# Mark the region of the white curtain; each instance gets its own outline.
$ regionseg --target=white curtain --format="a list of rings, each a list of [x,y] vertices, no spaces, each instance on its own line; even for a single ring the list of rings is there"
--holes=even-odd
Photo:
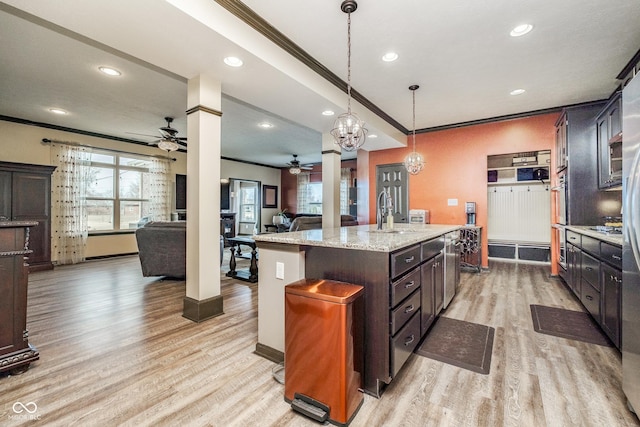
[[[297,175],[297,213],[303,213],[308,211],[308,194],[307,187],[310,181],[310,172],[302,172]]]
[[[340,213],[343,215],[349,214],[349,208],[348,204],[349,196],[349,189],[351,181],[351,168],[341,168],[340,189]]]
[[[87,221],[87,215],[85,207],[85,197],[89,174],[90,152],[87,148],[62,144],[52,144],[52,164],[57,166],[52,176],[52,251],[56,256],[57,264],[74,264],[85,260],[85,251],[88,232]]]
[[[152,158],[148,173],[146,175],[144,181],[145,187],[142,192],[148,199],[147,210],[146,214],[152,221],[166,221],[170,219],[171,199],[171,184],[169,180],[170,174],[170,164],[168,159]]]

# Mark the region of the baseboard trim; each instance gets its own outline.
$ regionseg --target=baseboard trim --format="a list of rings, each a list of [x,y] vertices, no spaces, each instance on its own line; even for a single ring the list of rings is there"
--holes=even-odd
[[[284,353],[271,347],[265,345],[257,342],[254,353],[271,361],[278,363],[284,362]]]
[[[193,321],[199,323],[217,316],[224,314],[223,307],[223,297],[219,295],[217,296],[203,300],[198,300],[188,297],[184,297],[183,302],[183,317]]]

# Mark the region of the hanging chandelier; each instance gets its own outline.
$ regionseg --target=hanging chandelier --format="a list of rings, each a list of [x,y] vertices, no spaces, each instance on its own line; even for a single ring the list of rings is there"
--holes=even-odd
[[[357,5],[356,1],[350,0],[345,0],[341,5],[341,10],[349,16],[347,20],[348,26],[347,42],[348,58],[347,65],[348,70],[347,77],[347,92],[348,98],[347,113],[340,114],[334,123],[334,127],[330,132],[334,138],[336,143],[345,151],[354,151],[361,147],[365,142],[367,130],[364,127],[364,123],[360,120],[356,114],[351,112],[351,64],[350,60],[351,56],[351,13],[357,9]]]
[[[417,85],[413,85],[408,88],[412,91],[413,97],[413,151],[405,158],[404,163],[405,167],[410,174],[415,175],[422,171],[424,167],[425,163],[424,158],[421,154],[416,152],[415,129],[415,91],[420,87]]]

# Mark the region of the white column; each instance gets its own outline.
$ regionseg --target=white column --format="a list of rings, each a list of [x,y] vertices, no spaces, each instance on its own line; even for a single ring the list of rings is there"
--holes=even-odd
[[[187,175],[187,246],[186,269],[186,295],[184,300],[183,317],[199,322],[223,313],[220,279],[220,183],[221,131],[221,83],[210,76],[201,75],[188,80],[187,118],[188,134]]]
[[[322,187],[323,191],[322,208],[322,228],[329,228],[340,227],[341,223],[340,216],[340,180],[341,158],[341,147],[334,143],[334,137],[330,134],[322,134]]]

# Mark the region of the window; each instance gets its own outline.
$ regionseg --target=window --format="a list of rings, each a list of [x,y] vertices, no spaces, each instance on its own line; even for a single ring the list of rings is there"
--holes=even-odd
[[[151,162],[149,158],[135,156],[130,154],[106,153],[97,151],[91,154],[89,174],[89,179],[86,196],[86,206],[88,218],[88,232],[135,229],[149,214],[149,186]]]
[[[298,174],[298,202],[297,209],[298,213],[303,213],[322,214],[322,182],[310,182],[308,173],[304,173]],[[340,214],[349,214],[348,203],[348,190],[350,183],[350,170],[346,168],[341,170],[340,193]]]

